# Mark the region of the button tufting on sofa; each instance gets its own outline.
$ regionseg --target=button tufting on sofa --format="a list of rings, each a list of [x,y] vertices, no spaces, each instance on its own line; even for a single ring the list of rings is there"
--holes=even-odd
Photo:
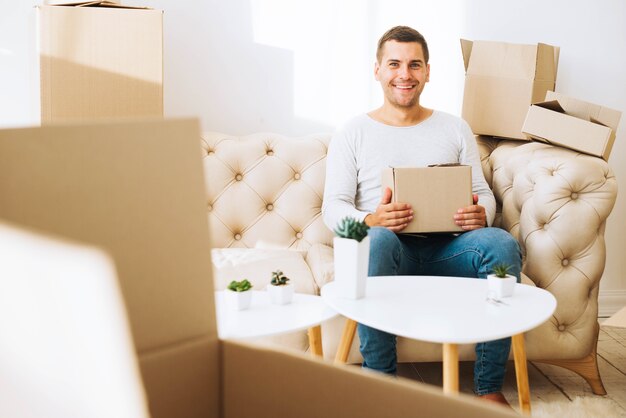
[[[271,204],[267,204],[266,206],[266,210],[269,211],[273,210],[274,208],[275,207]]]
[[[301,178],[301,174],[299,173],[295,173],[294,178],[295,180],[299,180]]]
[[[241,181],[243,178],[244,177],[240,174],[238,174],[235,176],[235,180],[237,181]]]
[[[578,197],[578,193],[574,192],[572,192],[571,196],[570,196],[572,200],[576,200]]]
[[[238,233],[234,235],[234,239],[237,240],[241,240],[242,237],[241,234]]]
[[[562,332],[565,331],[566,327],[566,326],[562,324],[558,326],[558,330]]]
[[[569,264],[569,260],[566,258],[564,258],[561,263],[563,267],[564,266],[567,266]]]
[[[297,232],[299,233],[295,233],[297,234],[295,235],[297,239],[302,239],[303,235],[301,232]]]

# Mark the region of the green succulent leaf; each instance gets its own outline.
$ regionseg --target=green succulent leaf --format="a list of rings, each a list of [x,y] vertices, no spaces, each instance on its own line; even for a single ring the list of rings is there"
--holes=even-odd
[[[280,286],[287,285],[289,280],[290,280],[288,277],[284,276],[283,272],[279,270],[275,270],[277,271],[272,272],[271,285],[278,286]]]
[[[337,226],[334,230],[335,234],[340,237],[349,239],[353,239],[359,242],[363,240],[368,234],[369,226],[365,222],[356,220],[355,218],[349,217],[345,217],[339,222]]]
[[[492,269],[494,274],[498,277],[501,278],[505,278],[507,275],[509,271],[512,266],[511,266],[507,264],[497,264],[499,265],[494,265]]]
[[[242,292],[250,290],[253,286],[247,279],[244,279],[240,281],[234,281],[236,280],[231,281],[227,288],[228,289],[232,291],[238,292]]]

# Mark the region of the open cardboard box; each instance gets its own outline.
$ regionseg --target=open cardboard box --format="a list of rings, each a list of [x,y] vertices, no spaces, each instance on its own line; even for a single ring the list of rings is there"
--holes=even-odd
[[[40,104],[41,124],[85,120],[142,117],[163,117],[163,14],[162,10],[124,6],[117,2],[96,1],[58,5],[37,6],[38,49],[33,67],[40,69],[34,84],[40,86],[39,99],[33,102]]]
[[[0,134],[0,220],[103,249],[114,259],[150,413],[152,417],[328,417],[496,417],[517,416],[503,408],[475,400],[468,396],[444,396],[439,389],[401,379],[392,379],[362,372],[358,367],[335,365],[300,355],[259,348],[236,341],[220,341],[217,337],[204,178],[198,121],[192,120],[162,121],[151,121],[2,130]],[[21,389],[33,388],[31,406],[49,395],[37,382],[21,381]],[[28,416],[28,410],[6,415],[7,404],[0,404],[0,416]],[[89,401],[74,393],[64,394],[75,403]],[[33,348],[38,355],[47,356],[46,345]]]
[[[521,130],[529,105],[543,100],[547,91],[555,89],[559,55],[559,48],[545,44],[527,45],[488,41],[471,41],[462,39],[461,44],[466,74],[463,101],[462,116],[470,125],[474,134],[493,136],[522,140],[528,140]]]
[[[381,176],[381,188],[391,188],[393,202],[409,203],[414,212],[414,218],[401,233],[409,233],[463,232],[462,228],[455,223],[453,217],[458,209],[472,204],[472,190],[471,167],[466,165],[456,165],[439,165],[428,167],[391,167],[383,169]]]
[[[608,160],[615,140],[615,136],[621,116],[621,112],[605,107],[566,96],[552,91],[547,91],[545,101],[530,106],[523,127],[522,131],[530,137],[539,141],[565,147]]]

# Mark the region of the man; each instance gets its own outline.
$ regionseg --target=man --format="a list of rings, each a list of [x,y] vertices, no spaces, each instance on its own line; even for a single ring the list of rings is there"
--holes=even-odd
[[[486,278],[495,264],[511,265],[510,273],[520,279],[521,253],[516,240],[504,230],[490,227],[495,215],[495,199],[484,178],[474,137],[467,123],[457,117],[420,106],[420,96],[429,78],[430,69],[427,43],[420,33],[409,27],[397,26],[385,33],[379,41],[374,73],[384,92],[384,103],[380,108],[354,118],[334,135],[328,151],[326,181],[322,213],[326,224],[332,230],[342,218],[349,216],[365,221],[371,228],[369,234],[371,242],[369,276],[400,275],[426,275]],[[472,166],[473,205],[458,209],[457,213],[450,215],[465,232],[459,235],[422,237],[401,233],[415,214],[408,203],[392,202],[391,190],[387,188],[381,192],[381,169],[391,166],[423,166],[442,163],[460,163]],[[485,399],[507,404],[501,390],[510,348],[510,338],[477,344],[474,377],[475,393]],[[391,374],[396,374],[396,336],[359,324],[360,351],[364,359],[363,367]]]

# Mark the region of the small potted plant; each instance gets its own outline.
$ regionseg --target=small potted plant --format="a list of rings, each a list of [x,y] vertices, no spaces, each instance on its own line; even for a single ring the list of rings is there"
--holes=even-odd
[[[278,270],[272,272],[271,282],[267,287],[267,289],[271,303],[281,305],[285,305],[291,303],[294,293],[294,285],[289,283],[290,279],[284,275],[282,271]]]
[[[369,260],[370,242],[368,235],[369,226],[363,222],[350,217],[346,217],[341,220],[334,231],[336,235],[333,242],[334,246],[334,254],[335,280],[341,288],[341,292],[346,298],[355,299],[363,298],[365,294]]]
[[[511,266],[504,264],[500,264],[493,267],[493,273],[487,276],[489,296],[496,299],[499,299],[513,296],[514,291],[517,280],[515,276],[508,274],[508,272]]]
[[[244,310],[249,308],[251,302],[252,292],[250,291],[253,286],[247,279],[239,281],[234,280],[230,282],[225,293],[226,305],[231,310]]]

